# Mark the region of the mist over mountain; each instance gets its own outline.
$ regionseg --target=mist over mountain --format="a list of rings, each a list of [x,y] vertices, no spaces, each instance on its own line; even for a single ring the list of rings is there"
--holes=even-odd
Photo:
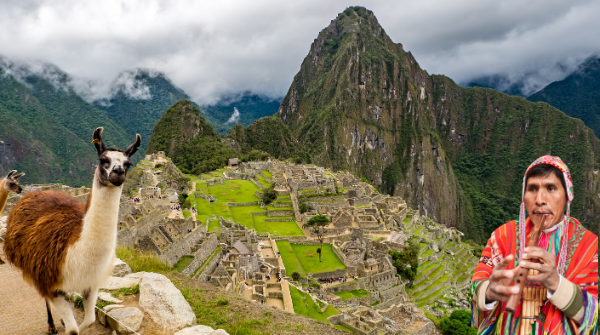
[[[538,92],[531,95],[527,99],[534,102],[543,101],[563,111],[569,116],[581,119],[589,127],[594,130],[596,137],[600,137],[600,54],[591,57],[581,64],[577,70],[562,80],[550,84]]]

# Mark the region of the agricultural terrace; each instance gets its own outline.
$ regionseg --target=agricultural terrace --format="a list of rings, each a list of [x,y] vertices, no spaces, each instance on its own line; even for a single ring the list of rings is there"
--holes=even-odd
[[[295,314],[299,314],[312,319],[318,320],[322,322],[329,323],[326,317],[339,314],[330,304],[322,313],[321,311],[322,307],[313,301],[310,295],[304,292],[300,291],[292,285],[289,285],[290,293],[292,300]]]
[[[276,236],[305,236],[304,232],[297,224],[293,216],[268,216],[268,211],[279,210],[293,210],[289,196],[281,196],[275,201],[280,202],[289,202],[289,207],[279,207],[267,206],[266,210],[255,204],[246,206],[230,207],[227,203],[256,203],[260,200],[256,193],[261,191],[255,184],[247,180],[225,180],[222,185],[207,185],[206,181],[196,177],[192,179],[196,182],[196,191],[215,198],[215,202],[209,202],[203,198],[194,196],[191,200],[195,201],[197,210],[197,220],[206,226],[207,217],[209,219],[208,230],[213,232],[215,228],[220,235],[219,217],[221,216],[226,220],[232,220],[251,229],[255,229],[258,234],[264,234],[269,233]],[[214,171],[201,176],[204,178],[216,178],[223,173]],[[258,181],[266,187],[272,186],[263,179]]]
[[[294,272],[298,272],[305,279],[307,273],[318,273],[334,271],[337,269],[345,269],[345,266],[334,253],[330,244],[324,244],[322,250],[322,262],[319,262],[319,256],[317,252],[318,245],[309,245],[291,244],[287,241],[277,241],[277,246],[282,258],[284,265],[289,276]]]

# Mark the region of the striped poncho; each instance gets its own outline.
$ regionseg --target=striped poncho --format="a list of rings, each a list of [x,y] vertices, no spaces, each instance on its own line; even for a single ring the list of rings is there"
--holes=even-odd
[[[538,245],[558,257],[563,231],[568,231],[567,258],[565,273],[557,290],[545,304],[533,325],[531,334],[537,335],[542,334],[597,334],[598,330],[598,236],[585,229],[575,218],[569,218],[568,229],[564,229],[564,221],[552,232],[543,233]],[[508,270],[517,267],[520,248],[518,222],[512,221],[497,229],[488,241],[472,279],[472,325],[478,328],[478,334],[520,334],[521,304],[514,315],[505,311],[505,303],[500,302],[489,311],[485,303],[485,294],[493,268],[505,257],[512,254],[516,260],[509,265]],[[532,226],[529,217],[526,222],[527,236],[531,230]]]

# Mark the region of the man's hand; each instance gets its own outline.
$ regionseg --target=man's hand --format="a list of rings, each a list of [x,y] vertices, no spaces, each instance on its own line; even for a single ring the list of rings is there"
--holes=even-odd
[[[540,274],[527,276],[529,281],[536,281],[548,289],[548,291],[552,294],[556,291],[560,282],[560,278],[557,269],[555,256],[550,253],[549,252],[538,247],[528,247],[524,249],[523,261],[518,264],[522,267],[529,269],[538,270]],[[538,259],[540,263],[535,263],[528,260],[532,259]]]
[[[501,260],[499,264],[493,269],[490,279],[489,278],[490,283],[486,292],[486,303],[490,303],[494,301],[508,302],[509,297],[508,295],[519,293],[519,286],[511,286],[511,282],[521,267],[519,266],[512,270],[506,270],[506,268],[514,258],[513,254],[508,256]]]

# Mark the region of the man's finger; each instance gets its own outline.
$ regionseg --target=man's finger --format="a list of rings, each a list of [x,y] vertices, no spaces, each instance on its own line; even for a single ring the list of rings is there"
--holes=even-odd
[[[489,300],[493,301],[497,301],[506,302],[509,300],[509,296],[496,294],[492,292],[491,294],[490,292]]]
[[[528,269],[537,270],[541,272],[545,272],[545,269],[542,264],[529,261],[522,261],[518,264],[522,267]]]
[[[493,276],[495,280],[506,279],[513,279],[515,276],[517,272],[513,269],[514,270],[498,270],[493,273]]]
[[[494,293],[498,295],[509,295],[518,294],[520,290],[519,286],[516,285],[512,286],[496,285],[493,287],[490,286],[490,290]]]
[[[500,269],[505,269],[514,258],[514,256],[512,255],[508,255],[508,256],[502,259],[495,268]]]

